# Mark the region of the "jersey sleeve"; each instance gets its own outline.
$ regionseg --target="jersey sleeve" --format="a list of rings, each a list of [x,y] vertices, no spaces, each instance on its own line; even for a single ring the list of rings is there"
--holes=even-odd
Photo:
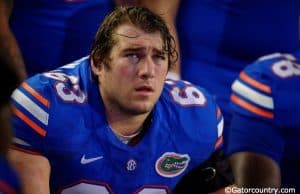
[[[232,84],[231,104],[233,112],[233,118],[231,122],[228,150],[229,154],[241,151],[252,151],[258,153],[264,154],[279,162],[283,152],[284,142],[275,119],[274,95],[272,89],[272,76],[267,72],[269,71],[267,63],[272,64],[272,60],[268,61],[262,60],[250,65],[242,71],[237,79]]]
[[[48,80],[44,76],[40,75],[36,75],[20,85],[12,94],[13,114],[13,128],[15,137],[13,139],[13,148],[22,151],[34,154],[43,154],[45,151],[45,139],[47,135],[47,128],[49,124],[50,112],[51,105],[50,100],[50,96],[47,88]]]
[[[175,117],[174,120],[177,124],[178,128],[176,130],[180,137],[191,140],[187,142],[196,142],[195,148],[195,153],[199,153],[202,148],[199,148],[198,145],[205,145],[205,152],[212,153],[216,150],[220,149],[223,144],[223,130],[224,122],[222,114],[220,109],[216,103],[214,97],[203,88],[194,85],[186,81],[181,81],[167,80],[168,90],[168,96],[170,96],[170,102],[168,106],[172,113],[172,115],[176,115],[176,119]]]

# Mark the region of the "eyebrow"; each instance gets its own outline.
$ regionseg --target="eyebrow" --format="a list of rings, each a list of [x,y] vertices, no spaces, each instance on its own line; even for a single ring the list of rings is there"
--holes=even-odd
[[[122,51],[123,53],[134,52],[141,52],[146,49],[142,47],[137,47],[135,48],[126,48]],[[164,51],[159,49],[153,48],[153,50],[159,54],[162,54],[163,55],[167,53],[165,52]]]
[[[138,47],[134,48],[126,48],[121,52],[141,52],[142,50],[146,50],[145,49],[141,47]]]

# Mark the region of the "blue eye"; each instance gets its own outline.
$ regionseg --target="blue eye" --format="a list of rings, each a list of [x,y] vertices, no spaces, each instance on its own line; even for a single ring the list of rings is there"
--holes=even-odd
[[[127,54],[126,57],[127,57],[129,62],[132,63],[137,63],[139,60],[140,59],[138,55],[137,54],[129,53],[131,54]]]

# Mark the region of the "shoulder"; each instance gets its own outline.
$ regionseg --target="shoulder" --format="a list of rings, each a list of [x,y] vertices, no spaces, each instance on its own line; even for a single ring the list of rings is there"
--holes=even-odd
[[[246,115],[259,116],[266,119],[274,119],[274,112],[275,104],[287,98],[290,91],[292,92],[300,88],[299,81],[300,83],[300,67],[298,63],[298,58],[296,55],[275,53],[270,55],[264,56],[248,66],[242,71],[237,79],[233,82],[232,87],[231,102],[232,100],[234,110]],[[291,95],[289,98],[299,97],[299,93],[295,95]]]
[[[298,52],[297,52],[293,54],[281,53],[276,53],[260,57],[254,62],[246,67],[244,71],[248,72],[249,74],[253,74],[255,77],[255,74],[268,75],[268,73],[270,77],[274,79],[282,79],[289,78],[300,75],[299,70],[299,63],[300,57]],[[259,79],[263,79],[262,77]]]
[[[60,100],[65,101],[81,101],[84,99],[80,99],[80,94],[75,92],[80,89],[80,85],[85,79],[87,75],[85,71],[88,70],[88,61],[87,56],[81,59],[74,62],[61,67],[55,70],[38,74],[30,78],[25,82],[15,91],[13,95],[13,99],[15,99],[20,95],[25,96],[31,99],[35,99],[45,106],[50,106],[50,102],[52,104]],[[76,96],[79,96],[77,99]]]
[[[187,108],[193,108],[204,109],[208,108],[215,103],[215,102],[212,95],[203,88],[199,86],[197,86],[187,81],[181,80],[166,80],[163,92],[163,96],[166,101],[171,104],[171,106],[177,107],[178,109]]]
[[[171,114],[181,118],[187,123],[195,123],[203,121],[215,122],[218,107],[216,103],[213,95],[212,95],[203,88],[195,85],[187,81],[181,80],[176,81],[174,80],[166,80],[162,95],[160,99],[160,103],[165,106],[164,110],[168,111]],[[174,119],[178,121],[178,117]]]
[[[69,124],[75,125],[73,121],[74,115],[78,114],[82,114],[82,106],[87,100],[87,93],[86,91],[87,85],[88,64],[87,59],[72,63],[53,71],[40,74],[30,78],[14,91],[12,98],[14,116],[13,117],[13,124],[15,135],[18,140],[15,144],[24,148],[35,151],[32,147],[42,147],[44,143],[44,138],[49,136],[49,134],[54,134],[57,136],[64,134],[65,131],[71,129],[64,127]]]
[[[81,70],[86,68],[85,61],[80,60],[57,69],[53,71],[38,74],[30,78],[21,84],[13,93],[12,98],[15,105],[19,107],[20,106],[24,108],[30,112],[38,111],[39,113],[43,113],[41,109],[45,110],[49,109],[56,104],[62,105],[68,102],[74,102],[83,103],[86,98],[85,92],[81,92],[80,85],[84,78],[81,73]]]
[[[291,54],[275,53],[261,57],[248,66],[243,70],[242,74],[244,73],[255,79],[260,82],[268,84],[271,86],[279,82],[283,82],[289,79],[298,79],[300,76],[300,64],[299,66],[300,58],[300,53],[296,52],[297,53]],[[241,79],[241,74],[240,77]]]
[[[223,125],[223,118],[221,112],[216,103],[213,96],[203,88],[192,84],[186,81],[182,81],[167,80],[164,88],[162,96],[159,102],[162,107],[164,116],[166,120],[176,127],[172,127],[172,132],[180,135],[178,136],[184,135],[193,139],[201,140],[203,143],[205,138],[209,144],[214,145],[218,138],[222,137]]]

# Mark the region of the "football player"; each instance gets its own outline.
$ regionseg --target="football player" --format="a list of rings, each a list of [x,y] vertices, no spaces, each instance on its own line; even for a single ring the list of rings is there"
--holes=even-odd
[[[0,53],[3,57],[10,58],[10,65],[15,67],[15,71],[19,74],[20,78],[25,79],[26,75],[31,76],[37,73],[48,71],[70,62],[89,53],[90,44],[93,40],[93,36],[97,29],[99,22],[103,20],[106,14],[110,12],[114,7],[114,0],[95,0],[91,1],[85,0],[29,0],[25,1],[21,0],[4,0],[0,2],[0,21],[2,28],[0,35],[0,40],[6,44],[0,44]]]
[[[252,64],[246,67],[232,85],[232,91],[231,98],[234,114],[230,130],[229,154],[231,154],[232,167],[235,175],[237,185],[244,187],[287,187],[300,189],[299,179],[300,167],[300,100],[300,73],[299,56],[296,55],[275,53],[267,56],[262,57]]]
[[[168,70],[176,60],[176,53],[173,39],[161,17],[142,7],[119,7],[105,19],[98,31],[90,55],[56,70],[36,75],[25,82],[13,93],[15,138],[14,147],[10,152],[11,160],[18,170],[24,182],[26,193],[93,193],[97,194],[120,193],[170,193],[185,175],[202,165],[219,151],[222,145],[223,117],[212,96],[203,89],[184,81],[165,80]],[[212,168],[208,168],[209,174],[204,180],[208,181],[214,179],[219,172]]]

